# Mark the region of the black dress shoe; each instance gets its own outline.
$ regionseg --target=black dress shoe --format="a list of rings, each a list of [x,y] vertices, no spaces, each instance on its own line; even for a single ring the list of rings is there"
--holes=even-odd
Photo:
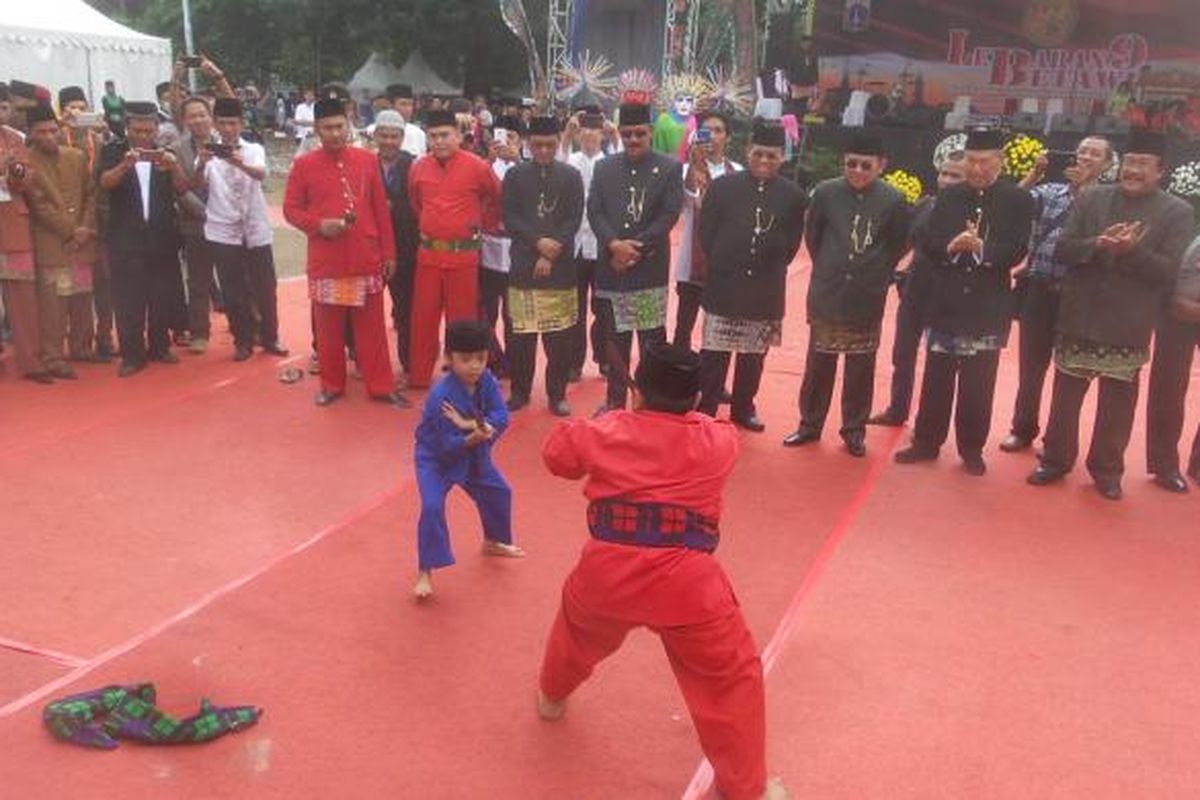
[[[1119,481],[1097,481],[1095,484],[1096,489],[1101,496],[1107,500],[1116,501],[1121,500],[1123,496],[1123,491]]]
[[[909,447],[895,453],[894,458],[895,463],[902,464],[913,464],[928,461],[935,461],[938,457],[938,452],[914,444]]]
[[[523,409],[530,404],[530,399],[528,396],[512,394],[507,402],[507,409],[511,412],[515,412]]]
[[[820,440],[820,433],[810,428],[801,427],[785,438],[782,443],[784,447],[799,447]]]
[[[330,405],[336,401],[341,397],[341,394],[326,391],[322,390],[315,396],[314,401],[317,406],[325,407]]]
[[[864,436],[860,434],[843,437],[848,452],[852,457],[859,458],[865,457],[867,450]]]
[[[63,380],[74,380],[78,379],[78,375],[76,371],[68,365],[64,363],[57,363],[48,368],[48,371],[53,378]]]
[[[233,358],[234,362],[243,362],[249,360],[254,352],[250,346],[236,346]]]
[[[1046,486],[1064,479],[1066,473],[1060,470],[1049,467],[1043,464],[1039,464],[1027,477],[1026,482],[1031,485],[1036,486]]]
[[[985,475],[987,471],[987,467],[985,461],[980,456],[971,456],[973,457],[963,459],[963,469],[969,475],[975,477],[981,477]]]
[[[262,346],[263,351],[271,355],[282,357],[290,356],[290,352],[288,348],[284,347],[277,342]]]
[[[731,415],[731,421],[738,427],[753,433],[760,433],[766,430],[766,425],[754,414],[746,415]]]
[[[399,408],[411,408],[411,403],[400,391],[394,391],[387,394],[374,396],[371,397],[372,401],[383,403]]]
[[[35,383],[46,385],[50,385],[54,383],[54,377],[50,372],[46,371],[37,371],[39,372],[27,373],[22,376],[25,379]]]
[[[1153,482],[1160,487],[1170,492],[1180,494],[1187,493],[1189,489],[1187,482],[1181,474],[1177,472],[1155,474]]]
[[[567,379],[568,383],[579,383],[582,379],[582,369],[574,368],[568,371]]]
[[[999,446],[1002,451],[1008,453],[1014,453],[1021,452],[1028,449],[1032,445],[1032,440],[1014,434],[1010,434],[1003,440]]]
[[[131,376],[141,371],[145,368],[145,362],[122,362],[117,373],[119,378],[123,378]]]
[[[167,351],[162,353],[149,355],[148,360],[150,361],[167,364],[177,364],[181,361],[175,354],[169,351]]]
[[[889,409],[881,413],[873,416],[867,420],[867,424],[871,425],[887,427],[900,427],[904,425],[906,421],[905,417]]]
[[[568,403],[563,399],[555,401],[551,401],[550,406],[550,410],[553,415],[559,417],[568,417],[572,415],[572,410]]]

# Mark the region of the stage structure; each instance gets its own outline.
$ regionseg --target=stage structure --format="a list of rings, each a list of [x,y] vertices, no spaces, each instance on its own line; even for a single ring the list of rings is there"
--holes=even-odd
[[[602,57],[616,73],[636,68],[655,70],[664,81],[670,75],[683,73],[732,75],[745,82],[751,82],[760,62],[762,33],[757,28],[754,0],[557,0],[550,0],[545,57],[548,74],[582,70],[584,60]],[[772,0],[771,7],[803,4],[812,0]]]

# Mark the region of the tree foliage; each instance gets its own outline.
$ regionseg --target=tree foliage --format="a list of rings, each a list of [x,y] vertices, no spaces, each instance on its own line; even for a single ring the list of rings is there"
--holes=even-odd
[[[414,49],[420,48],[433,67],[452,84],[463,82],[468,93],[508,89],[526,84],[526,57],[522,46],[504,25],[493,0],[201,0],[190,0],[194,39],[198,50],[216,59],[238,83],[253,79],[262,87],[274,77],[286,83],[307,84],[349,79],[371,52],[380,52],[399,66]],[[113,0],[91,0],[96,6],[140,31],[171,38],[178,52],[183,52],[182,0],[146,0],[142,3]],[[548,0],[526,0],[526,7],[536,35],[544,42]]]

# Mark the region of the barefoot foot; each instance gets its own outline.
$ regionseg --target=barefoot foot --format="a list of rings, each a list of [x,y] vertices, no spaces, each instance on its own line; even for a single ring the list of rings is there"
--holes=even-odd
[[[543,720],[552,721],[556,721],[560,719],[564,716],[566,709],[566,702],[556,702],[551,700],[539,689],[537,700],[537,708],[538,714]]]
[[[419,601],[425,601],[432,597],[433,591],[431,577],[431,573],[427,571],[421,571],[415,584],[412,591],[415,598]]]
[[[484,542],[482,550],[483,555],[487,556],[507,558],[524,558],[526,554],[520,547],[488,539]]]
[[[773,777],[768,779],[766,790],[762,800],[791,800],[792,796],[779,777]]]

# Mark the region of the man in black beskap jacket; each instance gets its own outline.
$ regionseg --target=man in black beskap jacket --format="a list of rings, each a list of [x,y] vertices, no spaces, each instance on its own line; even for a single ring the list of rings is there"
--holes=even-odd
[[[120,377],[125,377],[142,370],[147,360],[175,364],[179,359],[170,351],[169,324],[174,287],[181,278],[179,256],[179,236],[176,225],[176,197],[188,189],[188,179],[173,151],[157,148],[158,121],[156,105],[146,102],[126,102],[127,139],[110,143],[101,153],[100,186],[108,195],[108,220],[106,234],[121,353]]]
[[[1118,185],[1093,188],[1078,198],[1056,248],[1056,257],[1069,267],[1063,285],[1054,357],[1056,370],[1051,406],[1040,465],[1028,478],[1029,484],[1044,485],[1057,481],[1073,468],[1078,452],[1078,429],[1081,405],[1093,378],[1099,382],[1097,414],[1086,466],[1103,498],[1120,500],[1125,450],[1130,439],[1138,393],[1141,367],[1149,361],[1151,335],[1162,311],[1164,296],[1170,292],[1179,272],[1182,256],[1192,236],[1194,214],[1188,204],[1163,192],[1165,139],[1159,133],[1137,132],[1127,144]]]
[[[1007,342],[1013,311],[1011,271],[1023,261],[1027,251],[1033,213],[1033,201],[1029,193],[1001,177],[1004,136],[997,130],[970,131],[966,148],[967,182],[943,191],[931,212],[928,231],[921,244],[922,252],[935,264],[933,294],[929,310],[928,352],[912,446],[895,454],[896,462],[906,464],[936,459],[948,435],[951,413],[954,409],[957,447],[967,473],[979,477],[987,471],[981,454],[989,433],[1000,352]]]
[[[509,411],[517,411],[529,404],[535,367],[537,341],[540,333],[547,356],[546,385],[550,408],[556,416],[569,416],[571,412],[565,398],[571,364],[573,335],[578,319],[578,270],[574,243],[584,212],[584,189],[581,174],[573,167],[558,161],[559,126],[556,118],[541,115],[530,120],[529,141],[533,161],[515,165],[505,174],[502,197],[504,228],[511,238],[508,306],[513,328],[509,349],[511,385]]]
[[[730,419],[740,427],[758,433],[766,428],[756,415],[755,401],[768,348],[779,343],[785,308],[787,270],[798,249],[803,235],[806,197],[795,183],[778,175],[784,161],[785,132],[779,124],[756,123],[748,153],[749,171],[728,174],[711,184],[701,211],[699,233],[707,267],[702,304],[705,312],[701,358],[701,399],[697,410],[714,417],[719,407],[731,355],[737,353]]]
[[[640,350],[652,343],[666,341],[665,326],[670,257],[670,233],[679,218],[683,201],[682,165],[676,160],[651,150],[652,125],[649,105],[625,102],[619,109],[619,131],[625,150],[597,162],[587,203],[588,219],[599,244],[595,280],[596,310],[606,342],[612,340],[624,364],[631,366],[633,333],[637,332]],[[625,407],[627,397],[626,375],[618,367],[608,371],[606,401],[597,413]]]
[[[832,399],[839,360],[843,361],[840,433],[851,456],[862,457],[866,455],[865,432],[874,392],[875,365],[887,292],[897,264],[907,250],[908,207],[900,193],[880,179],[887,162],[880,137],[860,133],[849,142],[843,156],[843,176],[822,182],[813,193],[805,228],[805,241],[814,264],[806,303],[810,335],[799,399],[800,422],[796,430],[783,441],[784,447],[802,446],[820,439]]]

